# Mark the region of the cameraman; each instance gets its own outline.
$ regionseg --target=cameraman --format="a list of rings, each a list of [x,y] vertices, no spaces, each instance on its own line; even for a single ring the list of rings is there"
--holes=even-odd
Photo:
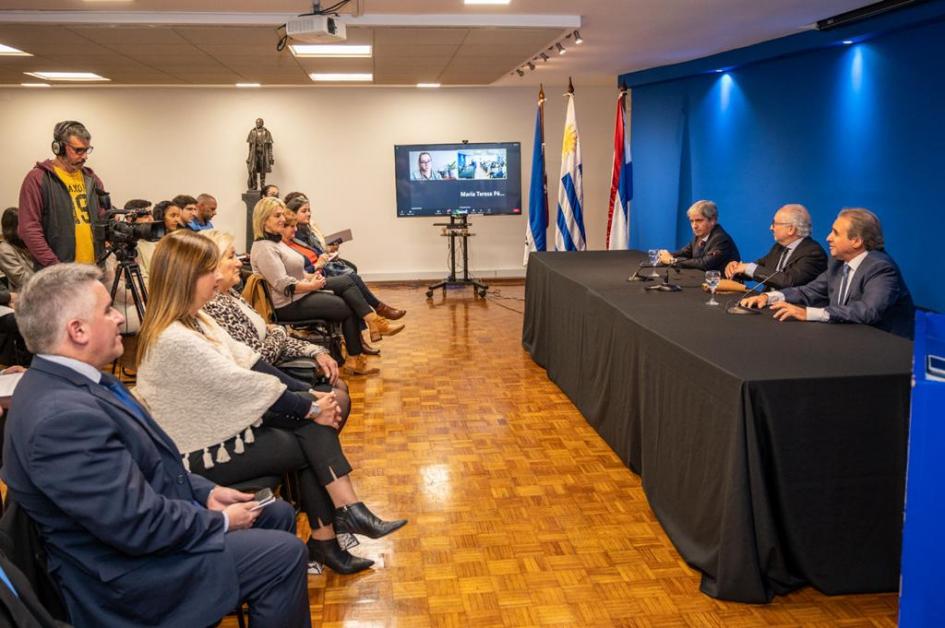
[[[19,220],[18,233],[39,266],[44,267],[63,262],[95,263],[102,252],[102,243],[93,236],[92,219],[101,215],[100,195],[104,194],[104,185],[91,169],[84,165],[92,150],[90,133],[80,121],[66,120],[55,125],[51,147],[54,154],[54,159],[38,162],[26,176],[21,187],[19,199]]]

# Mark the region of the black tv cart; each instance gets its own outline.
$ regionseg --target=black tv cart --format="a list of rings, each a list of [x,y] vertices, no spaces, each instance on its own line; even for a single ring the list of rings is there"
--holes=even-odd
[[[434,226],[445,227],[442,235],[449,237],[450,263],[450,275],[443,280],[428,286],[426,293],[426,298],[432,298],[434,290],[442,288],[445,296],[447,288],[458,286],[465,286],[470,285],[474,287],[474,292],[484,299],[489,286],[469,276],[468,267],[468,238],[475,234],[469,234],[468,214],[451,214],[449,217],[450,223],[434,223]],[[462,256],[463,262],[462,277],[458,279],[456,271],[456,239],[461,239]]]

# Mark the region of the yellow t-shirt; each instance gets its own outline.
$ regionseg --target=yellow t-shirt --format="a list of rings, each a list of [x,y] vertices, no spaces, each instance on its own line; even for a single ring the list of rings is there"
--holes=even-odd
[[[75,225],[75,262],[92,264],[96,263],[90,214],[87,206],[88,202],[82,169],[72,173],[66,171],[54,165],[54,171],[67,187],[73,202]]]

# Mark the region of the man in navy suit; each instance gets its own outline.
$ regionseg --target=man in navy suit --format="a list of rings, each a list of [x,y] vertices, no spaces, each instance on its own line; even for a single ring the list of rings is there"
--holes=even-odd
[[[725,268],[725,277],[730,279],[739,276],[743,276],[765,284],[768,288],[777,289],[805,285],[814,279],[827,268],[827,256],[822,246],[810,237],[812,228],[809,212],[802,204],[788,204],[781,207],[775,214],[770,226],[775,243],[767,254],[753,263],[738,261],[730,262]]]
[[[776,318],[782,321],[792,319],[812,321],[867,324],[907,338],[913,337],[914,306],[908,289],[895,262],[883,249],[883,234],[879,219],[867,209],[844,209],[838,215],[827,238],[832,258],[826,270],[808,284],[743,299],[742,305],[748,307],[763,307],[770,304]]]
[[[740,256],[738,249],[731,237],[718,223],[718,210],[714,201],[698,200],[686,211],[694,237],[688,245],[672,253],[664,249],[660,251],[660,262],[667,265],[672,264],[680,268],[690,268],[702,270],[723,270],[729,262],[739,260]]]
[[[311,626],[307,595],[305,546],[294,535],[294,510],[281,500],[257,510],[251,495],[218,486],[185,470],[175,444],[117,380],[99,370],[122,354],[122,316],[113,308],[97,267],[64,263],[43,270],[32,278],[20,295],[16,314],[25,340],[36,357],[16,389],[6,427],[4,474],[11,496],[36,523],[48,551],[48,569],[61,588],[72,623],[78,627],[209,626],[247,600],[253,627]]]

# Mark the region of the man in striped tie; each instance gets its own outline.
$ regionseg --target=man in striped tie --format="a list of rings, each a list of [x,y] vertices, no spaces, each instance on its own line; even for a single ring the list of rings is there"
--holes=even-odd
[[[767,254],[753,263],[741,261],[730,262],[725,268],[725,276],[729,279],[740,276],[746,277],[765,284],[770,289],[779,289],[808,284],[827,268],[827,256],[822,246],[810,237],[812,226],[808,210],[801,204],[788,204],[781,207],[775,214],[770,226],[775,243]]]
[[[884,250],[883,232],[878,217],[867,209],[843,209],[835,220],[827,240],[832,256],[827,269],[808,284],[743,299],[741,305],[748,307],[762,307],[770,305],[776,319],[783,321],[791,319],[837,323],[854,323],[867,324],[904,337],[913,338],[914,306],[908,289],[896,264]]]

